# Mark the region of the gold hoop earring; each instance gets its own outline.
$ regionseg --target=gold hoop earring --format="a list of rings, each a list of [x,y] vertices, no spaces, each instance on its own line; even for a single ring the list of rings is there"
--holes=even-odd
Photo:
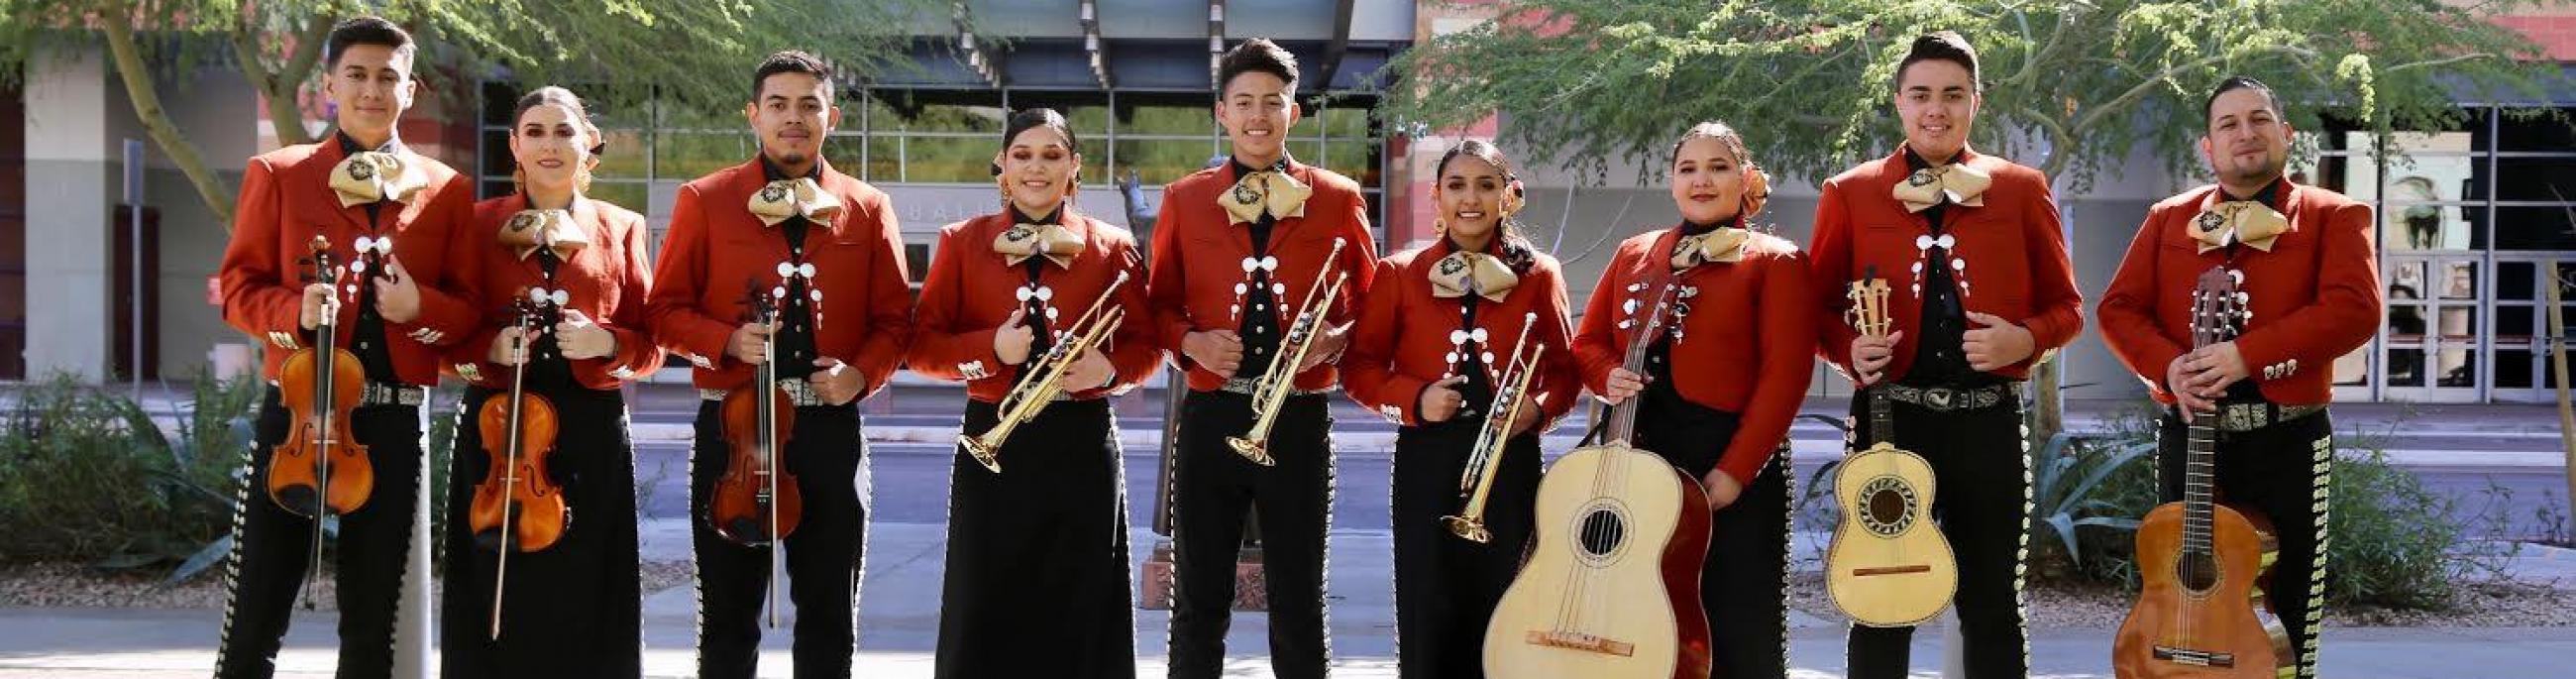
[[[1445,222],[1445,218],[1439,217],[1435,217],[1433,226],[1435,231],[1435,234],[1445,238],[1448,228]]]
[[[997,193],[999,197],[999,203],[1002,208],[1008,211],[1012,206],[1012,200],[1007,185],[1007,181],[997,177],[996,182]]]

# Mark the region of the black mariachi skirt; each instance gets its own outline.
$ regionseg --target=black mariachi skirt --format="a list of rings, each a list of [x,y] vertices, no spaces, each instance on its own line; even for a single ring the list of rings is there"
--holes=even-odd
[[[1403,678],[1483,677],[1482,650],[1488,621],[1521,563],[1533,530],[1535,497],[1541,465],[1538,436],[1530,433],[1511,437],[1501,453],[1483,519],[1493,538],[1481,544],[1452,535],[1441,518],[1462,512],[1460,480],[1483,420],[1452,421],[1399,430],[1393,459],[1391,510],[1397,611],[1399,673]]]
[[[1016,428],[997,454],[1003,473],[990,472],[959,447],[952,463],[949,532],[936,664],[937,677],[972,678],[1035,676],[1132,678],[1136,673],[1123,472],[1113,415],[1106,400],[1055,402]],[[970,400],[964,415],[963,433],[979,436],[997,424],[997,405]]]
[[[565,535],[548,550],[508,554],[500,638],[491,638],[493,589],[499,554],[474,542],[468,517],[475,486],[489,476],[492,457],[508,453],[486,451],[476,421],[481,405],[491,398],[507,399],[508,392],[473,387],[461,401],[441,547],[444,576],[441,610],[442,676],[452,679],[495,679],[516,677],[632,679],[641,675],[639,552],[633,451],[621,392],[574,388],[546,390],[544,394],[557,411],[561,427],[546,462],[570,510]]]

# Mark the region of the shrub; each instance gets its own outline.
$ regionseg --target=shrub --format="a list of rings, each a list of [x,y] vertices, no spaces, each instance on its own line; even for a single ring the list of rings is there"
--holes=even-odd
[[[0,545],[0,561],[72,561],[112,569],[136,569],[178,565],[179,578],[196,572],[227,548],[237,467],[250,442],[249,414],[259,390],[256,381],[218,382],[202,375],[192,381],[192,401],[184,405],[175,439],[163,433],[141,406],[112,390],[86,385],[73,376],[59,375],[21,388],[0,426],[0,529],[12,537]]]

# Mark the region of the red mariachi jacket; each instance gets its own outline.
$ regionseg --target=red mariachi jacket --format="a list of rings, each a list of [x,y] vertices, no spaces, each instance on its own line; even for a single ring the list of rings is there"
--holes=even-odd
[[[696,365],[692,383],[703,389],[734,389],[753,379],[752,366],[731,358],[726,348],[733,332],[744,323],[746,283],[763,290],[783,283],[777,269],[790,252],[782,229],[772,229],[748,210],[750,197],[767,184],[761,160],[755,160],[689,182],[678,190],[671,226],[658,261],[646,308],[646,324],[661,347]],[[910,294],[898,225],[886,193],[824,165],[817,182],[840,201],[844,209],[828,224],[816,224],[806,243],[807,260],[819,271],[812,284],[824,294],[816,313],[815,345],[819,355],[836,358],[861,372],[867,382],[860,399],[882,387],[898,363],[909,334]]]
[[[1357,402],[1404,426],[1424,425],[1418,413],[1421,392],[1457,368],[1449,359],[1460,347],[1452,342],[1452,332],[1462,330],[1464,298],[1438,298],[1429,277],[1435,265],[1456,249],[1446,238],[1431,245],[1389,256],[1378,263],[1372,288],[1363,303],[1341,366],[1347,393]],[[1523,349],[1514,343],[1527,325],[1530,342],[1547,347],[1530,388],[1539,407],[1532,433],[1544,433],[1575,406],[1582,386],[1577,357],[1571,354],[1566,290],[1557,259],[1537,253],[1533,264],[1501,301],[1478,299],[1474,328],[1488,333],[1479,351],[1495,357],[1484,365],[1497,390],[1506,364]],[[1538,315],[1534,324],[1527,320],[1530,313]],[[1470,404],[1481,411],[1490,404]]]
[[[1961,302],[1968,311],[1993,315],[2023,325],[2034,337],[2034,354],[2017,364],[1991,372],[2010,379],[2023,380],[2039,359],[2070,342],[2082,329],[2081,301],[2047,180],[2036,170],[1963,149],[1957,161],[1987,172],[1993,178],[1980,207],[1948,206],[1944,233],[1955,237],[1954,257],[1968,262],[1959,279],[1968,283]],[[1900,381],[1911,367],[1921,335],[1923,300],[1908,284],[1914,266],[1925,258],[1916,237],[1931,235],[1924,215],[1910,212],[1893,196],[1894,186],[1911,174],[1901,149],[1887,158],[1850,169],[1823,184],[1810,253],[1815,268],[1814,291],[1825,313],[1817,315],[1820,356],[1850,376],[1850,345],[1858,334],[1844,319],[1850,305],[1845,291],[1872,266],[1890,284],[1889,310],[1894,332],[1904,332],[1883,378]]]
[[[1006,211],[944,226],[914,316],[914,333],[905,361],[912,370],[937,379],[967,382],[969,399],[999,403],[1018,382],[1023,366],[1005,365],[992,348],[996,328],[1024,306],[1019,296],[1030,280],[1024,263],[1015,266],[993,248],[994,239],[1017,224],[1016,217]],[[1127,230],[1067,210],[1060,216],[1064,228],[1083,238],[1083,248],[1065,268],[1048,261],[1040,266],[1039,283],[1051,295],[1048,308],[1058,313],[1048,327],[1067,332],[1122,271],[1130,278],[1104,302],[1101,314],[1118,307],[1130,314],[1102,345],[1117,375],[1110,385],[1066,385],[1065,393],[1079,399],[1098,398],[1142,384],[1160,364],[1162,352],[1146,309],[1146,276],[1134,238]]]
[[[1641,323],[1655,302],[1654,289],[1630,292],[1632,284],[1648,284],[1669,273],[1674,284],[1696,293],[1677,301],[1690,307],[1687,312],[1668,311],[1667,322],[1677,323],[1683,335],[1671,352],[1673,386],[1688,402],[1739,415],[1740,425],[1719,459],[1718,469],[1748,485],[1782,443],[1812,379],[1817,327],[1809,264],[1793,243],[1767,234],[1751,234],[1740,262],[1707,262],[1679,272],[1670,269],[1671,253],[1683,233],[1678,227],[1637,235],[1622,242],[1590,298],[1572,347],[1580,358],[1583,382],[1597,394],[1605,389],[1610,372],[1621,366],[1635,331],[1619,325],[1632,317]]]
[[[319,143],[290,146],[249,159],[235,209],[234,228],[220,264],[218,284],[226,323],[276,350],[266,352],[262,374],[273,382],[285,358],[310,338],[300,325],[303,279],[310,271],[308,242],[317,234],[328,238],[335,260],[344,267],[357,260],[356,240],[383,234],[393,238],[392,255],[414,279],[420,294],[420,316],[407,323],[386,322],[386,333],[395,370],[405,385],[435,385],[439,375],[441,348],[465,340],[478,325],[479,316],[462,293],[469,282],[457,277],[448,259],[449,242],[471,216],[472,183],[443,164],[405,149],[399,155],[426,174],[427,184],[406,202],[383,205],[377,224],[369,225],[366,205],[342,206],[330,184],[332,171],[346,156],[336,135]],[[338,320],[341,346],[350,347],[360,309],[344,284]],[[343,275],[342,282],[354,284],[356,272]]]
[[[2239,244],[2232,266],[2243,273],[2242,290],[2250,301],[2251,317],[2235,344],[2265,400],[2282,405],[2313,405],[2331,402],[2332,362],[2370,340],[2380,319],[2382,302],[2370,207],[2330,190],[2279,181],[2274,205],[2290,223],[2268,252]],[[2201,253],[2189,231],[2191,222],[2216,196],[2218,186],[2204,186],[2155,204],[2138,231],[2099,308],[2104,337],[2115,354],[2146,383],[2157,402],[2174,403],[2164,379],[2170,362],[2190,349],[2192,296],[2199,274],[2230,262],[2226,248]]]
[[[1168,185],[1153,241],[1149,300],[1162,344],[1186,371],[1189,389],[1204,391],[1220,389],[1228,377],[1196,364],[1179,348],[1188,332],[1240,329],[1228,307],[1237,303],[1236,285],[1245,281],[1241,262],[1253,253],[1248,227],[1233,224],[1217,197],[1238,181],[1231,163],[1192,174]],[[1325,321],[1336,326],[1356,317],[1355,303],[1371,288],[1377,247],[1366,216],[1367,206],[1357,183],[1339,174],[1291,161],[1288,173],[1314,190],[1304,205],[1304,216],[1276,219],[1266,253],[1279,259],[1273,280],[1286,286],[1274,308],[1282,331],[1302,311],[1297,307],[1317,284],[1317,271],[1328,264],[1349,274]],[[1335,366],[1329,361],[1295,377],[1297,390],[1329,389],[1338,380]],[[1346,241],[1338,260],[1325,262],[1335,237]],[[1244,361],[1268,360],[1247,354]]]
[[[559,265],[554,287],[568,297],[562,308],[579,312],[609,331],[618,345],[614,356],[570,361],[573,378],[585,387],[598,390],[618,389],[623,381],[640,379],[661,367],[663,355],[646,330],[644,306],[652,283],[646,255],[647,224],[641,215],[603,201],[580,198],[570,207],[575,225],[585,231],[590,244]],[[529,288],[544,287],[543,270],[533,254],[525,258],[498,240],[498,231],[528,204],[523,194],[513,194],[476,203],[472,225],[455,239],[455,260],[477,280],[478,298],[470,300],[481,315],[481,326],[470,340],[450,346],[451,372],[473,385],[504,390],[510,383],[510,367],[488,362],[489,351],[501,331],[518,322],[514,304]]]

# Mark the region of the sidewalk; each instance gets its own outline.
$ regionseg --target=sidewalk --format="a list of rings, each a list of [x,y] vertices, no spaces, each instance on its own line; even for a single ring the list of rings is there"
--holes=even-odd
[[[211,665],[218,610],[11,609],[0,611],[0,679],[23,677],[82,679],[200,676]],[[2576,657],[2576,628],[2330,628],[2326,634],[2324,675],[2341,679],[2523,679],[2564,675],[2568,658]],[[860,677],[923,677],[931,672],[945,535],[942,526],[917,524],[873,525],[862,595]],[[1331,536],[1332,634],[1338,677],[1394,677],[1394,644],[1389,541],[1384,532],[1344,531]],[[685,586],[649,594],[645,603],[646,668],[651,677],[684,677],[692,674],[693,592]],[[2033,678],[2108,679],[2109,629],[2034,629]],[[1842,626],[1836,621],[1792,613],[1792,677],[1807,679],[1842,676]],[[333,619],[327,615],[300,616],[281,657],[281,677],[329,677]],[[1229,678],[1269,676],[1262,657],[1266,623],[1261,615],[1240,615],[1230,634]],[[2517,560],[2517,577],[2576,587],[2576,552],[2546,549]],[[1161,676],[1168,613],[1139,610],[1137,645],[1139,676]],[[643,538],[648,560],[685,559],[685,525],[673,520],[648,521]],[[1915,677],[1936,676],[1942,634],[1917,634]],[[786,677],[789,659],[781,636],[764,642],[763,676]],[[1822,534],[1793,539],[1801,563],[1812,569]],[[1141,563],[1155,536],[1139,527],[1132,533],[1132,559]]]
[[[2555,407],[2543,404],[2453,404],[2353,403],[2336,405],[2331,413],[2338,432],[2377,443],[2393,463],[2407,467],[2565,468]],[[898,383],[861,403],[871,443],[947,448],[957,434],[963,387]],[[682,384],[651,383],[633,386],[630,399],[632,435],[639,443],[685,444],[695,435],[692,425],[699,403],[697,391]],[[1392,449],[1396,426],[1338,395],[1331,399],[1335,446],[1345,454],[1383,456]],[[1848,411],[1845,397],[1810,397],[1790,433],[1794,454],[1805,460],[1824,460],[1842,452],[1841,430],[1805,416],[1841,419]],[[1141,389],[1116,399],[1123,442],[1131,448],[1154,449],[1160,445],[1165,393],[1159,389]],[[2145,401],[2120,399],[2070,399],[2066,404],[2067,429],[2081,434],[2109,431]],[[146,385],[143,403],[167,428],[173,426],[188,394]],[[1591,423],[1588,411],[1580,409],[1544,439],[1543,449],[1557,451],[1573,449]],[[452,413],[453,403],[438,403],[433,416]]]

